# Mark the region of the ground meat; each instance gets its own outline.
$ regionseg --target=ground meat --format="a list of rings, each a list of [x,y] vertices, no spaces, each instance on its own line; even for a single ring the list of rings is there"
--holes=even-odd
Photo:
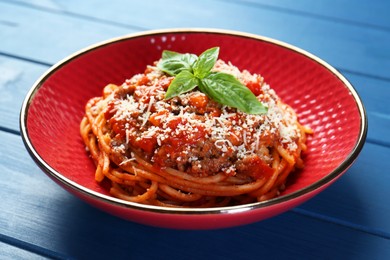
[[[207,176],[211,173],[217,173],[229,167],[233,164],[230,159],[231,159],[228,153],[223,153],[218,149],[215,146],[212,140],[205,139],[205,140],[200,141],[193,145],[185,147],[178,147],[174,148],[170,145],[163,145],[157,149],[155,154],[152,159],[152,161],[165,167],[169,167],[198,176]]]
[[[236,165],[237,173],[240,174],[250,176],[255,179],[259,179],[260,178],[265,177],[268,179],[273,172],[272,168],[262,159],[257,155],[255,154],[251,154],[246,156],[242,159],[237,161]]]

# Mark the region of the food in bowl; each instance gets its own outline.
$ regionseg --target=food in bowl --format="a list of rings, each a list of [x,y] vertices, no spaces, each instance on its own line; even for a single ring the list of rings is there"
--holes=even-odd
[[[246,70],[240,70],[231,63],[218,59],[219,47],[214,47],[203,52],[199,57],[194,54],[164,51],[161,59],[146,67],[144,72],[133,76],[121,85],[109,84],[102,90],[102,96],[92,98],[87,102],[84,116],[80,125],[80,132],[88,151],[96,165],[95,178],[97,182],[110,181],[110,192],[113,196],[128,201],[160,206],[177,207],[217,207],[238,205],[267,200],[278,196],[280,191],[284,189],[287,178],[294,170],[304,168],[303,154],[306,150],[306,135],[312,133],[311,129],[299,123],[297,115],[291,107],[282,101],[260,74],[252,74]]]
[[[307,201],[326,189],[347,171],[362,150],[368,129],[367,118],[363,104],[358,94],[348,80],[329,64],[317,57],[292,45],[262,36],[225,30],[184,28],[160,30],[135,33],[98,43],[77,52],[56,64],[40,77],[28,92],[21,108],[20,121],[21,135],[28,152],[42,170],[59,185],[82,200],[108,213],[135,222],[155,226],[179,229],[210,229],[237,226],[251,223],[275,216]],[[102,89],[110,83],[121,86],[127,78],[144,72],[147,67],[160,58],[163,50],[172,50],[182,53],[200,53],[214,46],[220,46],[219,58],[240,68],[262,76],[284,102],[293,108],[302,124],[311,128],[315,132],[306,139],[307,149],[302,156],[305,166],[289,175],[285,184],[279,195],[271,199],[232,206],[196,207],[180,206],[170,203],[165,206],[153,205],[120,199],[110,194],[111,181],[106,177],[98,183],[93,176],[97,167],[85,151],[85,145],[80,134],[80,122],[85,114],[85,104],[93,97],[102,96]]]

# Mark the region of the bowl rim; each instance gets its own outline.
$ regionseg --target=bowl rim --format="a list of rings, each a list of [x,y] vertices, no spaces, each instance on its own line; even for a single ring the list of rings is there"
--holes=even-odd
[[[36,80],[26,95],[21,107],[19,118],[19,125],[23,142],[28,152],[38,166],[49,176],[62,183],[67,188],[87,196],[94,200],[98,199],[101,202],[117,206],[138,210],[168,214],[187,214],[194,215],[236,213],[262,208],[292,201],[300,196],[308,194],[329,183],[344,173],[352,164],[356,160],[364,145],[368,129],[368,121],[365,108],[358,93],[349,81],[336,69],[325,61],[305,50],[285,42],[265,36],[244,32],[232,30],[209,28],[170,28],[166,29],[149,30],[128,34],[121,36],[108,39],[88,46],[77,51],[62,59],[52,66]],[[82,55],[102,47],[122,41],[147,36],[170,34],[174,33],[204,33],[228,35],[252,39],[267,42],[300,54],[308,58],[322,66],[337,77],[349,91],[354,99],[360,115],[360,125],[359,134],[355,144],[352,150],[339,166],[322,178],[308,186],[288,194],[283,195],[266,201],[234,206],[199,208],[188,208],[168,207],[149,205],[122,200],[109,195],[106,195],[85,187],[78,183],[67,178],[50,166],[39,154],[34,147],[30,140],[27,125],[28,114],[31,103],[35,95],[45,81],[50,76],[63,66]]]

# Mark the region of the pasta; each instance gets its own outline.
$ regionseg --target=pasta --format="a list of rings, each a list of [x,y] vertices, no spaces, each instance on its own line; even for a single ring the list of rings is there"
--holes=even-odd
[[[233,75],[253,92],[260,101],[268,107],[267,113],[252,115],[218,103],[196,88],[188,92],[167,100],[163,98],[174,77],[163,72],[156,66],[158,61],[147,67],[144,73],[135,75],[119,86],[112,84],[106,86],[101,97],[94,97],[87,102],[84,116],[80,125],[80,132],[87,149],[96,166],[95,179],[99,183],[106,179],[111,183],[110,193],[117,198],[138,203],[174,207],[215,207],[248,203],[267,200],[277,196],[284,187],[287,177],[297,168],[303,168],[302,154],[306,149],[306,136],[311,133],[311,129],[300,124],[294,110],[281,100],[259,74],[252,74],[245,70],[241,71],[230,63],[218,60],[213,67],[213,71],[221,71]]]

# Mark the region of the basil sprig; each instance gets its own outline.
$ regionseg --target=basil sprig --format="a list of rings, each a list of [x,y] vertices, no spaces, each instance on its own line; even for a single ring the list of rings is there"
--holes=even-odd
[[[205,51],[198,57],[193,54],[182,54],[168,50],[163,51],[162,58],[158,65],[159,69],[168,74],[175,77],[168,88],[164,99],[169,99],[192,90],[196,87],[212,99],[221,104],[236,108],[248,114],[261,114],[267,112],[267,107],[262,104],[250,90],[231,74],[219,72],[210,72],[217,60],[219,53],[219,47],[215,47]]]

